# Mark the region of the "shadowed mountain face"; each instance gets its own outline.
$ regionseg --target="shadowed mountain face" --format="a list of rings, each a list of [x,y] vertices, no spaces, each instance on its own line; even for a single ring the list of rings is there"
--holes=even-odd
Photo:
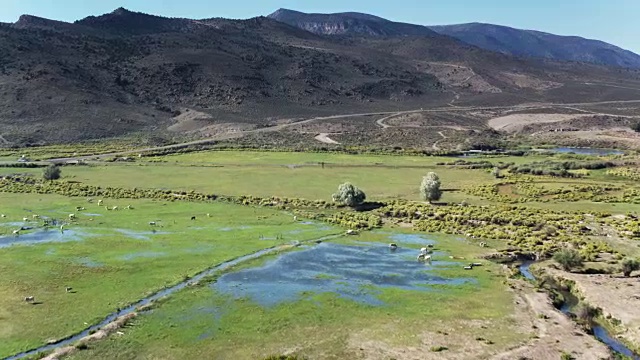
[[[639,77],[635,72],[596,66],[523,59],[484,50],[420,27],[410,26],[413,36],[382,36],[336,37],[322,36],[264,17],[246,20],[208,19],[171,19],[119,9],[111,13],[67,23],[23,15],[15,24],[0,25],[0,146],[76,141],[135,134],[146,137],[184,135],[199,137],[217,133],[230,127],[255,129],[297,119],[320,116],[387,111],[456,105],[499,105],[538,101],[558,102],[633,99],[639,94],[623,87],[604,89],[585,85],[585,82],[632,82]],[[367,22],[370,30],[398,34],[401,30],[381,30],[373,26],[386,21],[371,16],[351,14],[354,19]]]
[[[468,44],[488,50],[516,56],[545,58],[553,60],[583,62],[612,66],[640,68],[640,55],[631,52],[601,41],[587,39],[571,36],[560,36],[536,31],[522,30],[496,25],[475,23],[456,25],[434,26],[429,27],[395,22],[366,14],[354,13],[319,14],[308,14],[285,9],[280,9],[268,17],[318,34],[331,35],[403,36],[433,36],[432,30],[440,34],[453,37]]]
[[[640,56],[632,52],[604,42],[573,36],[562,36],[536,31],[515,29],[508,27],[489,24],[472,23],[468,24],[429,27],[438,33],[454,37],[469,44],[490,50],[518,56],[537,57],[559,60],[586,62],[612,66],[640,68]]]

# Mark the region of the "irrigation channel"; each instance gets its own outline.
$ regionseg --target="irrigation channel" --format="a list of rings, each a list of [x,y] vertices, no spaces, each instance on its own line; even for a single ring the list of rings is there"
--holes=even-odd
[[[624,344],[611,335],[605,327],[595,322],[592,325],[593,336],[606,345],[615,353],[626,356],[635,360],[640,360],[640,356],[636,354]],[[565,300],[559,310],[567,316],[571,317],[572,311],[579,302],[579,299],[574,295],[568,291],[561,291],[562,294]],[[519,269],[521,273],[526,279],[534,281],[537,280],[530,270],[530,266],[536,262],[528,261],[522,264]]]
[[[97,331],[121,317],[135,312],[139,308],[152,303],[164,297],[183,289],[193,283],[200,281],[206,277],[229,269],[244,262],[257,259],[263,256],[272,254],[282,250],[286,249],[292,245],[280,245],[268,248],[227,261],[207,269],[199,273],[191,278],[172,286],[159,291],[125,308],[112,313],[107,316],[99,323],[89,327],[80,332],[58,341],[5,358],[4,360],[16,360],[55,350],[63,347],[70,346],[81,339]],[[292,246],[297,246],[307,243],[320,243],[329,240],[335,239],[343,236],[342,232],[341,234],[331,235],[302,242],[296,242]]]

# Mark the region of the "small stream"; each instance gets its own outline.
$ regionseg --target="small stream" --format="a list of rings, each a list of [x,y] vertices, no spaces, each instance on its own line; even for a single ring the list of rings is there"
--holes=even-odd
[[[624,344],[610,334],[606,328],[595,322],[592,325],[593,335],[600,341],[609,347],[609,349],[618,354],[626,356],[635,360],[640,360],[640,356],[636,354]],[[564,303],[559,310],[567,316],[571,316],[572,311],[579,301],[579,299],[569,292],[561,292],[565,299]],[[519,268],[521,273],[526,279],[535,281],[536,279],[530,270],[530,266],[535,262],[529,261],[523,263]]]
[[[259,258],[276,252],[283,249],[282,245],[277,246],[265,249],[224,262],[201,272],[189,279],[168,288],[159,291],[154,294],[142,299],[131,305],[110,314],[99,323],[87,328],[80,332],[54,343],[49,344],[30,350],[6,358],[3,360],[12,360],[21,359],[41,353],[55,350],[63,347],[72,345],[79,340],[97,331],[118,318],[135,312],[137,308],[150,304],[159,299],[174,293],[187,287],[190,283],[197,282],[208,276],[228,269],[241,263]],[[296,242],[296,244],[320,242],[337,238],[344,235],[340,234],[338,235],[331,235],[316,239],[302,242]]]

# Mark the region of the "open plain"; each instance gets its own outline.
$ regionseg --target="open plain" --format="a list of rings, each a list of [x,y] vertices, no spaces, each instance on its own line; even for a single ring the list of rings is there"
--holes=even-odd
[[[1,168],[0,251],[3,259],[0,279],[3,327],[0,357],[18,358],[53,353],[53,358],[178,358],[212,356],[216,358],[261,358],[281,354],[317,359],[341,358],[368,359],[467,358],[504,359],[538,353],[535,358],[560,357],[564,352],[581,359],[610,357],[610,350],[553,306],[550,300],[506,266],[490,259],[546,258],[565,246],[575,247],[590,262],[584,267],[618,275],[620,259],[637,255],[635,209],[640,200],[634,154],[602,156],[531,152],[519,156],[479,155],[464,158],[443,156],[218,150],[190,151],[184,148],[166,156],[148,152],[125,161],[89,160],[83,164],[62,166],[61,180],[40,181],[41,168],[18,168],[19,163]],[[331,195],[342,182],[352,182],[366,192],[369,209],[350,209],[331,202]],[[444,193],[439,202],[431,204],[421,201],[418,184],[426,172],[438,173]],[[59,147],[3,152],[5,160],[21,155],[55,158],[64,151]],[[416,261],[419,248],[433,246],[432,263]],[[586,285],[584,300],[615,315],[593,295]],[[565,176],[549,175],[558,165],[573,163]],[[623,334],[635,325],[622,321],[611,332]],[[631,350],[640,345],[634,336],[624,337]],[[398,250],[389,251],[388,243],[397,243]],[[566,273],[566,279],[576,281],[578,275]],[[469,262],[481,265],[465,271]],[[77,147],[77,155],[90,150]],[[594,163],[611,163],[600,169]],[[22,300],[33,295],[33,303]]]

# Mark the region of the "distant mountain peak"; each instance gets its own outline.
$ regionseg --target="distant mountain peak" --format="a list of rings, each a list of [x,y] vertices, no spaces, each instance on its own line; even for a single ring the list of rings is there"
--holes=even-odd
[[[132,14],[133,12],[123,7],[120,7],[111,12],[111,14],[116,15],[123,15]]]
[[[25,14],[19,17],[18,21],[12,24],[9,24],[11,27],[19,29],[35,29],[58,30],[68,29],[74,25],[73,24],[65,22],[53,20],[31,15]]]
[[[184,30],[194,23],[193,21],[185,19],[170,18],[148,14],[140,12],[136,12],[120,7],[109,13],[98,16],[90,16],[75,22],[77,24],[118,34],[142,34],[168,32]]]
[[[270,18],[317,34],[328,35],[356,35],[379,36],[433,36],[437,34],[425,26],[393,22],[373,15],[355,12],[333,13],[328,14],[312,13],[307,13],[281,8],[267,16]]]

